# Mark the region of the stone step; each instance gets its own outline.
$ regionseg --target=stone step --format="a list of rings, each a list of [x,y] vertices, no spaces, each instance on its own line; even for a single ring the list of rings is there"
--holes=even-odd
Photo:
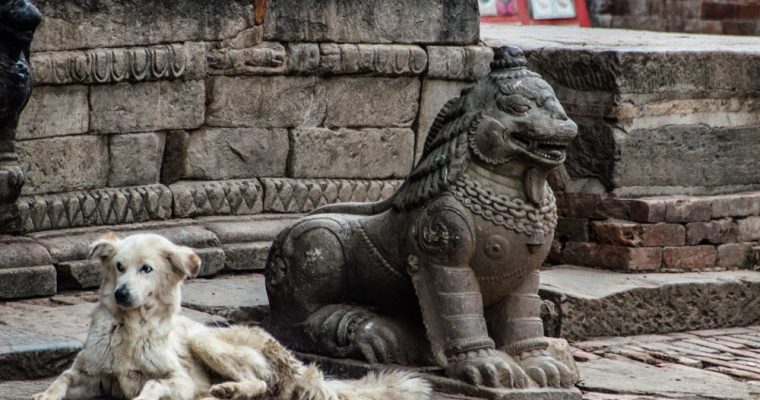
[[[598,336],[617,336],[666,333],[700,329],[709,329],[746,326],[760,322],[760,299],[757,295],[760,290],[760,271],[727,271],[709,272],[628,274],[563,265],[541,271],[541,296],[545,301],[545,325],[550,335],[575,340]]]

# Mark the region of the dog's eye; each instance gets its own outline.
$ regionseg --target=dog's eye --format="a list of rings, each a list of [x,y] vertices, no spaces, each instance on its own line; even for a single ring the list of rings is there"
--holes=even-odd
[[[153,269],[152,267],[146,264],[145,266],[144,264],[140,270],[141,273],[150,273]]]
[[[116,269],[120,272],[124,272],[125,268],[124,267],[120,262],[117,262],[116,265]]]

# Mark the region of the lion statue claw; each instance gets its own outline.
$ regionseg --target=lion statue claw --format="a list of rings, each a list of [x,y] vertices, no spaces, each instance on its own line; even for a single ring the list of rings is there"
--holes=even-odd
[[[577,378],[566,365],[549,355],[540,317],[539,279],[538,270],[549,252],[557,219],[555,201],[546,179],[551,170],[564,163],[567,147],[577,134],[577,126],[567,116],[548,83],[526,68],[526,60],[520,48],[504,47],[496,50],[491,73],[445,104],[427,135],[422,158],[396,193],[384,201],[366,204],[337,204],[320,208],[282,232],[274,243],[267,262],[266,277],[274,333],[298,350],[332,356],[362,359],[370,362],[414,365],[437,364],[452,378],[490,387],[572,386]]]

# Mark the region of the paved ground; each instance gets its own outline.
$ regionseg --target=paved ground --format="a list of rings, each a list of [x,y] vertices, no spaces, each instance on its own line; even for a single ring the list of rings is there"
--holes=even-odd
[[[582,377],[579,387],[584,391],[584,398],[592,400],[713,399],[760,399],[760,327],[702,330],[671,334],[600,338],[570,343]],[[92,292],[59,295],[51,298],[0,304],[0,399],[7,400],[27,398],[46,384],[51,371],[62,368],[84,338],[88,319],[96,298]],[[184,313],[197,320],[218,325],[226,321],[260,320],[267,310],[261,275],[236,275],[207,280],[194,280],[185,287]],[[25,346],[17,346],[23,337]]]

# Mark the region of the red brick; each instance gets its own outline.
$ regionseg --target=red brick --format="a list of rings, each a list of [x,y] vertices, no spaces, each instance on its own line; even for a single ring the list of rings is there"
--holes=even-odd
[[[698,270],[712,268],[716,267],[717,252],[714,246],[704,245],[699,246],[667,247],[663,249],[662,256],[662,267],[668,269],[691,270]]]
[[[628,221],[618,220],[608,220],[606,221],[596,221],[592,223],[592,230],[597,240],[601,243],[613,244],[617,245],[637,247],[683,246],[685,244],[686,230],[683,225],[675,224],[660,223],[654,224],[645,224]]]
[[[737,234],[739,242],[747,242],[760,240],[760,217],[750,217],[746,218],[737,220]]]
[[[757,31],[757,22],[724,21],[722,22],[723,33],[729,35],[755,35]]]
[[[630,247],[581,242],[568,242],[562,252],[561,256],[562,262],[571,264],[609,269],[635,271],[654,271],[658,270],[661,264],[662,252],[662,248],[650,247]]]
[[[562,241],[577,241],[582,242],[589,241],[589,220],[584,218],[559,217],[555,233],[555,239],[558,239]]]
[[[639,199],[626,199],[620,201],[627,206],[628,212],[627,219],[639,222],[646,222],[650,223],[661,222],[665,220],[667,202],[656,199],[649,200]]]
[[[263,25],[266,12],[266,0],[254,0],[254,19],[255,25]]]
[[[703,19],[726,20],[735,19],[737,15],[738,11],[737,5],[733,4],[725,4],[710,2],[704,2],[701,7],[702,11],[701,15]]]
[[[711,199],[712,207],[711,215],[713,219],[728,217],[740,217],[756,215],[760,214],[760,192],[750,192],[748,193],[730,194],[726,195],[716,196]]]
[[[743,268],[749,266],[750,256],[750,251],[751,249],[749,245],[744,243],[730,243],[728,244],[724,244],[717,247],[717,266],[723,268]]]
[[[732,220],[729,218],[715,221],[705,222],[700,222],[688,223],[686,226],[686,243],[690,245],[703,244],[718,244],[736,242],[737,233],[736,232],[736,227]]]

